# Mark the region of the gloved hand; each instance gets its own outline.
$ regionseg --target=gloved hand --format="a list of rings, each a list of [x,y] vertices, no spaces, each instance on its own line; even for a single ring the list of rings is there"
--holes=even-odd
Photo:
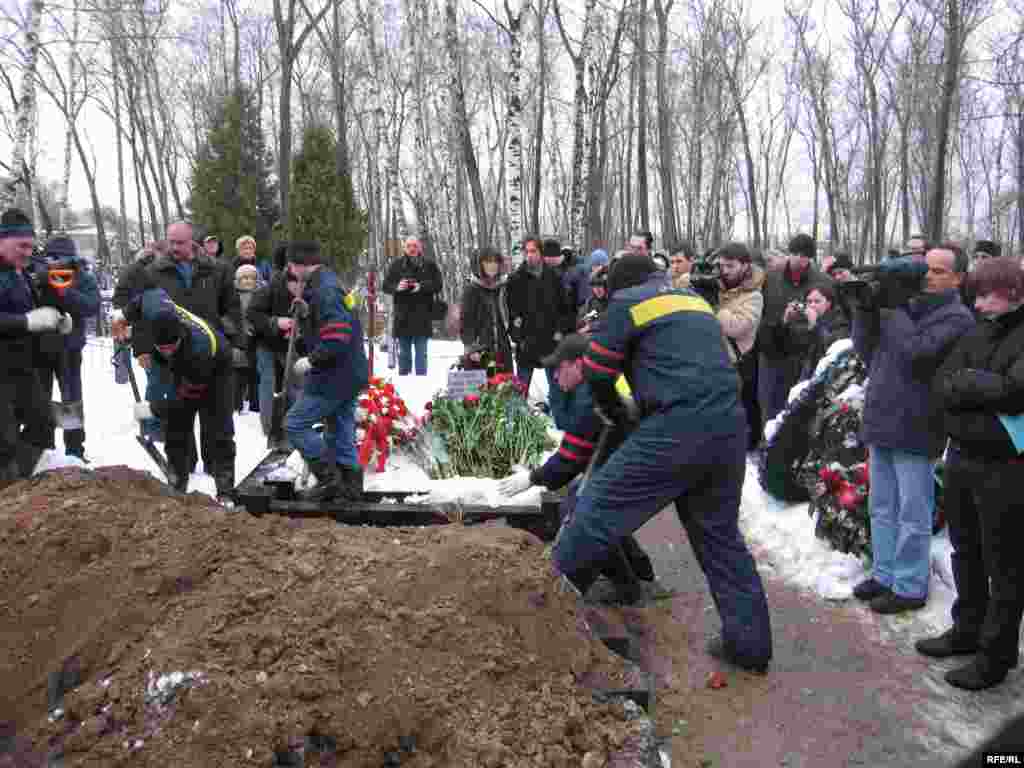
[[[236,347],[232,348],[232,362],[234,367],[238,367],[245,368],[248,364],[248,359],[246,350]]]
[[[522,470],[499,481],[497,488],[500,494],[507,497],[515,496],[531,487],[533,483],[530,476],[531,474],[529,470]]]
[[[57,329],[61,335],[69,335],[73,329],[73,317],[68,313],[61,313],[58,323]]]
[[[58,310],[52,307],[42,307],[31,310],[26,313],[27,330],[31,333],[49,332],[57,330],[60,319],[60,314]]]
[[[153,413],[149,402],[144,401],[136,403],[133,407],[135,420],[140,422],[148,419],[153,418]]]
[[[120,341],[125,341],[130,338],[131,330],[130,326],[124,315],[122,310],[118,309],[113,312],[111,319],[111,334],[114,339]]]
[[[301,357],[294,363],[293,368],[294,373],[299,376],[305,376],[313,367],[308,357]]]

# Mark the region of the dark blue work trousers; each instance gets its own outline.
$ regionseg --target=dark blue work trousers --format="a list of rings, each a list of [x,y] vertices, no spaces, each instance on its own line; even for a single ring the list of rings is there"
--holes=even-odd
[[[737,525],[745,470],[745,439],[742,413],[737,407],[732,434],[709,434],[692,426],[692,412],[676,407],[645,418],[601,468],[595,471],[576,505],[575,513],[562,531],[554,550],[555,565],[565,574],[585,572],[605,562],[614,543],[631,534],[673,501],[696,558],[704,573],[723,624],[723,640],[738,660],[754,665],[766,663],[772,656],[770,620],[763,586],[751,554]]]

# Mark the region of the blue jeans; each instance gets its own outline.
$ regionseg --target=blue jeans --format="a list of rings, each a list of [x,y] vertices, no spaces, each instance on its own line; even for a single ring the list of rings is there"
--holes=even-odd
[[[171,399],[175,398],[175,391],[173,375],[168,367],[155,355],[151,355],[152,363],[146,373],[147,380],[144,399],[149,402]],[[162,429],[160,419],[153,417],[142,422],[143,433],[147,436],[153,438],[159,438]]]
[[[704,573],[723,624],[723,641],[736,658],[751,664],[767,663],[772,654],[770,620],[764,589],[751,554],[737,525],[745,467],[745,442],[740,411],[735,414],[735,434],[709,435],[694,431],[686,425],[690,418],[680,409],[672,409],[654,418],[645,419],[594,474],[577,503],[573,519],[565,523],[554,549],[554,559],[559,571],[569,575],[605,564],[614,543],[636,531],[669,503],[674,502],[695,556]]]
[[[928,597],[931,531],[934,511],[934,487],[933,462],[926,456],[871,445],[869,463],[870,481],[869,502],[873,561],[872,576],[876,582],[892,589],[898,596],[916,599]]]
[[[408,375],[412,370],[412,349],[415,345],[415,365],[416,375],[423,376],[427,375],[427,356],[428,336],[402,336],[398,338],[399,348],[399,375]]]
[[[289,410],[286,419],[286,433],[291,443],[301,454],[306,461],[322,461],[327,459],[329,453],[324,438],[313,429],[314,425],[333,417],[335,429],[335,463],[353,467],[359,467],[355,443],[355,419],[356,399],[340,400],[328,397],[304,393]]]

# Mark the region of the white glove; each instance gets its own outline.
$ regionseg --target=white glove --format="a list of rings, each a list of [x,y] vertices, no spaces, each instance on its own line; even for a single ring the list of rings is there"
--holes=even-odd
[[[67,335],[71,333],[73,329],[73,319],[71,315],[67,313],[62,313],[58,322],[57,329],[61,335]]]
[[[533,484],[531,479],[529,470],[523,470],[514,474],[499,481],[497,486],[499,494],[509,497],[517,495],[530,488]]]
[[[149,402],[144,401],[136,403],[133,407],[135,420],[142,421],[153,418],[153,413]]]
[[[60,314],[58,310],[52,307],[41,307],[31,310],[26,313],[27,330],[31,333],[53,331],[57,330],[58,324],[60,320]]]
[[[294,373],[299,376],[305,376],[313,367],[308,357],[301,357],[294,363],[293,368]]]

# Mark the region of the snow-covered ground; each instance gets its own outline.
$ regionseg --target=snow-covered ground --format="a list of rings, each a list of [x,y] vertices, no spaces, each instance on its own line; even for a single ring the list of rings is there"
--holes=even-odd
[[[801,587],[816,591],[823,599],[838,600],[850,598],[853,585],[866,575],[862,561],[833,551],[814,535],[814,522],[807,514],[807,504],[783,505],[763,492],[758,483],[756,467],[751,463],[746,474],[740,518],[748,538],[758,550],[764,568]],[[121,464],[160,475],[135,438],[138,428],[132,417],[132,395],[130,386],[115,384],[111,360],[114,349],[109,339],[90,338],[83,355],[87,454],[95,466]],[[384,474],[367,474],[367,489],[424,491],[423,499],[435,503],[460,500],[467,503],[496,505],[511,503],[497,494],[495,480],[475,478],[432,480],[410,459],[400,455],[392,458]],[[431,340],[428,376],[400,376],[387,368],[387,354],[376,351],[375,374],[393,382],[409,408],[418,416],[435,393],[445,387],[447,372],[461,353],[461,343]],[[944,532],[933,538],[931,593],[927,608],[914,614],[913,622],[925,632],[947,627],[954,593],[950,559],[951,546]],[[236,476],[240,481],[267,453],[258,413],[236,414]],[[215,495],[213,478],[203,473],[191,477],[188,489]],[[543,373],[535,373],[530,393],[532,398],[545,399],[547,386]],[[516,504],[531,504],[539,498],[540,489],[534,487],[511,501]],[[74,462],[56,454],[43,457],[41,468]],[[145,372],[135,369],[140,388],[145,386]]]

